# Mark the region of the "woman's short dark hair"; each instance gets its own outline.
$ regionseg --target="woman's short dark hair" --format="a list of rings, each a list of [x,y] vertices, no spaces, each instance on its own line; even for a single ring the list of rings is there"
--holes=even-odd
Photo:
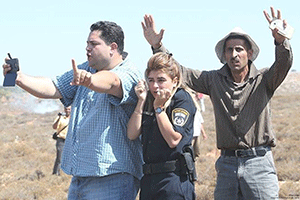
[[[101,31],[101,33],[99,37],[107,44],[105,45],[109,45],[115,42],[118,46],[117,50],[119,54],[123,54],[124,46],[124,34],[122,29],[120,26],[113,22],[105,21],[100,21],[91,25],[90,30],[91,32],[96,30]]]

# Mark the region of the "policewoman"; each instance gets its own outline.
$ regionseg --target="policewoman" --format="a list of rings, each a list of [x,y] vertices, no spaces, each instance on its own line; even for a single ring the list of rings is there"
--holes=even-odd
[[[141,181],[140,199],[143,200],[147,199],[164,200],[185,199],[190,200],[195,199],[194,185],[195,173],[193,155],[191,146],[191,142],[193,137],[193,123],[196,110],[195,103],[187,89],[181,88],[181,80],[178,63],[173,59],[172,54],[162,53],[157,53],[150,58],[145,72],[145,76],[147,83],[143,80],[139,82],[135,88],[135,91],[139,99],[134,112],[129,121],[127,131],[127,135],[130,140],[139,139],[140,134],[143,146],[143,157],[144,161],[143,170],[144,175]]]

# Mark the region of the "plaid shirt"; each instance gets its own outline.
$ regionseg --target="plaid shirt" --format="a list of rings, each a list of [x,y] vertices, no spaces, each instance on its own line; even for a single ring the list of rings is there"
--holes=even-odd
[[[127,123],[135,107],[137,100],[134,90],[134,86],[142,76],[139,72],[129,60],[125,59],[120,65],[110,71],[114,73],[119,77],[122,83],[123,94],[123,98],[121,99],[105,93],[98,93],[83,86],[71,86],[70,83],[73,78],[73,72],[72,70],[58,77],[53,81],[63,97],[60,101],[66,106],[72,105],[71,117],[69,127],[62,158],[62,169],[68,174],[81,177],[104,176],[112,174],[126,172],[131,174],[140,179],[142,175],[142,149],[140,140],[130,141],[127,137]],[[95,70],[89,67],[87,61],[77,68],[84,69],[94,74]]]

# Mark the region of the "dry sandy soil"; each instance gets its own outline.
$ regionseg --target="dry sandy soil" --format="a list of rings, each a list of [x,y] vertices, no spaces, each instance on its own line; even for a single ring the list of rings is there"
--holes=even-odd
[[[0,189],[0,200],[9,199],[15,200],[26,199],[43,199],[59,200],[66,199],[69,183],[71,177],[63,173],[60,177],[51,175],[55,157],[55,142],[51,137],[53,131],[51,126],[54,119],[61,108],[59,102],[55,101],[46,101],[34,98],[25,94],[16,88],[0,89]],[[280,195],[281,199],[300,199],[300,157],[299,153],[300,139],[300,127],[299,123],[300,117],[300,73],[293,72],[289,74],[287,78],[275,94],[271,103],[273,127],[277,135],[277,146],[273,150],[275,162],[277,169],[280,182]],[[196,187],[197,199],[205,199],[209,200],[213,199],[213,194],[216,176],[214,164],[219,155],[215,142],[215,132],[213,112],[210,100],[206,97],[205,101],[206,111],[203,113],[205,129],[209,138],[201,143],[202,154],[197,162],[197,168],[199,180],[196,183]]]

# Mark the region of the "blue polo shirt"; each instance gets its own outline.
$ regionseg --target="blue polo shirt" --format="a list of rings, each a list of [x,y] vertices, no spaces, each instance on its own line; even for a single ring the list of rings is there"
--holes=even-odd
[[[82,177],[103,176],[124,172],[129,173],[140,179],[142,175],[142,148],[140,140],[130,141],[127,137],[126,131],[128,121],[136,105],[137,99],[133,88],[142,77],[140,73],[127,58],[122,63],[111,70],[120,78],[122,84],[123,96],[121,99],[105,93],[97,93],[83,86],[71,86],[70,83],[73,78],[73,72],[72,70],[58,77],[53,81],[63,97],[61,100],[64,106],[72,105],[71,117],[62,157],[62,168],[65,173],[70,175]],[[97,72],[88,65],[88,61],[78,66],[78,68],[93,73]]]

